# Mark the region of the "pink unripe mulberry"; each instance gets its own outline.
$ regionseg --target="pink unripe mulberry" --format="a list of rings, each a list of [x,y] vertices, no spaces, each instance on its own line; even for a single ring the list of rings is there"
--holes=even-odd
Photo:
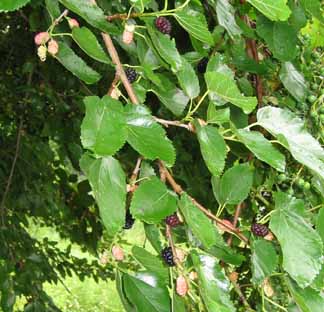
[[[78,27],[77,28],[79,27],[79,23],[76,19],[72,18],[71,18],[68,20],[69,26],[72,30],[74,27]]]
[[[57,41],[53,39],[51,39],[48,44],[48,52],[53,55],[53,56],[57,54],[59,50],[59,46]]]
[[[186,295],[188,291],[188,285],[186,280],[184,276],[179,276],[176,281],[176,291],[178,295],[182,297]]]
[[[124,30],[122,38],[123,43],[125,43],[127,45],[131,44],[133,41],[135,28],[135,24],[131,23],[127,23],[129,24],[126,24]]]
[[[124,259],[124,252],[122,248],[116,245],[114,246],[113,246],[112,250],[112,254],[115,260],[118,261],[123,261]]]
[[[50,38],[50,36],[48,32],[41,32],[34,36],[34,41],[36,45],[41,45],[46,43]]]

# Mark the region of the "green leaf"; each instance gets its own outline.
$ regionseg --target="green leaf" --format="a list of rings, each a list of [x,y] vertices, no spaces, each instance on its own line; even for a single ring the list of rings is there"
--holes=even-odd
[[[155,29],[152,25],[153,25],[153,19],[147,17],[145,20],[148,31],[154,45],[161,57],[170,65],[173,72],[177,72],[181,68],[182,64],[182,59],[176,47],[175,39],[171,39],[168,35],[163,34]]]
[[[147,108],[142,105],[134,105],[128,104],[125,108],[128,133],[127,140],[132,147],[142,155],[151,160],[159,159],[164,161],[171,166],[175,163],[175,151],[171,141],[166,136],[165,130],[155,121]]]
[[[89,149],[96,153],[97,155],[106,156],[113,155],[123,146],[126,141],[127,135],[126,121],[122,104],[118,101],[106,96],[101,99],[95,96],[87,96],[84,101],[86,108],[86,114],[81,126],[81,140],[84,148]]]
[[[163,84],[160,87],[156,86],[152,86],[152,90],[157,96],[160,100],[174,115],[178,116],[182,114],[188,103],[190,99],[182,90],[178,88],[164,76],[160,74],[156,74]]]
[[[127,296],[131,303],[135,306],[137,311],[164,312],[170,312],[170,300],[167,288],[163,284],[162,286],[154,275],[146,275],[146,283],[140,279],[127,274],[123,274],[123,282],[125,291]]]
[[[255,284],[261,285],[265,278],[269,277],[273,273],[276,268],[278,264],[278,257],[275,250],[274,246],[269,242],[265,240],[256,240],[253,242],[252,249],[253,251],[251,259],[252,265],[252,273],[253,277],[252,279]]]
[[[207,114],[207,123],[215,124],[219,124],[220,125],[226,123],[230,121],[230,110],[228,107],[223,109],[216,109],[215,104],[211,102],[210,102],[208,107]]]
[[[196,97],[200,94],[200,90],[199,81],[197,76],[191,64],[184,58],[182,58],[182,65],[180,69],[177,73],[177,76],[181,87],[188,96],[192,99]]]
[[[169,279],[169,275],[168,270],[163,264],[161,260],[155,255],[150,254],[146,249],[136,246],[135,245],[132,249],[132,254],[139,263],[149,271],[151,271],[155,273],[159,278],[167,284]]]
[[[302,120],[293,113],[288,110],[274,107],[268,107],[260,108],[257,114],[258,123],[273,135],[289,150],[294,158],[301,163],[318,174],[324,180],[324,152],[318,141],[309,134],[305,128]]]
[[[295,301],[298,305],[302,312],[321,312],[323,311],[324,301],[324,295],[309,287],[303,289],[299,287],[298,286],[295,282],[290,279],[287,278],[286,281],[290,292]]]
[[[235,21],[235,10],[233,6],[227,1],[229,0],[217,0],[216,5],[216,9],[218,21],[220,25],[224,27],[232,38],[239,36],[242,32],[242,31]]]
[[[320,0],[300,0],[300,2],[305,11],[309,12],[311,14],[315,17],[323,24],[324,24],[323,10],[323,7]]]
[[[180,25],[193,37],[201,41],[210,45],[214,45],[214,41],[212,36],[208,29],[207,23],[203,14],[195,10],[188,9],[186,10],[182,10],[175,13],[174,16]]]
[[[245,262],[245,257],[241,254],[236,253],[235,251],[224,242],[222,238],[218,241],[217,246],[216,245],[211,247],[206,250],[207,253],[212,255],[226,263],[231,264],[235,266],[241,266],[244,260]]]
[[[215,258],[207,255],[197,254],[196,252],[192,254],[192,258],[194,266],[197,271],[199,277],[200,285],[199,290],[206,306],[208,312],[213,312],[217,311],[226,312],[234,312],[236,311],[232,302],[231,302],[229,294],[230,290],[230,283],[225,276],[220,266]]]
[[[80,16],[85,20],[91,25],[99,29],[104,32],[112,34],[118,34],[118,28],[112,23],[108,22],[104,13],[99,6],[93,4],[88,0],[59,0],[64,6],[75,13]]]
[[[136,312],[135,308],[131,305],[124,292],[123,285],[123,273],[121,273],[118,269],[116,272],[116,287],[121,301],[126,312]]]
[[[111,62],[107,55],[104,51],[102,47],[99,43],[95,35],[86,27],[74,27],[72,31],[72,36],[75,41],[83,51],[89,55],[91,57],[96,60],[107,64],[111,64]]]
[[[188,195],[185,193],[183,193],[179,202],[179,207],[190,229],[193,233],[202,243],[207,248],[212,246],[217,243],[218,234],[215,227],[204,213],[197,208],[192,202]]]
[[[227,151],[227,147],[225,142],[223,138],[215,127],[211,126],[200,126],[198,122],[195,122],[195,126],[198,140],[200,145],[201,152],[204,160],[210,172],[215,176],[219,176],[222,172],[224,168]]]
[[[247,198],[251,189],[253,180],[253,171],[248,164],[238,164],[227,170],[221,178],[219,186],[220,190],[219,195],[220,204],[238,204]]]
[[[302,74],[299,72],[297,70],[292,63],[288,62],[284,62],[286,63],[283,63],[280,71],[280,79],[286,88],[292,96],[294,96],[297,101],[303,102],[305,99],[307,95],[308,88],[304,78]]]
[[[316,229],[319,234],[320,235],[323,242],[324,244],[324,208],[321,208],[318,214],[317,219],[316,225]]]
[[[132,214],[135,218],[139,219],[148,223],[159,223],[163,219],[168,216],[174,213],[177,209],[176,196],[168,190],[164,183],[160,181],[157,177],[152,177],[142,182],[139,186],[134,193],[130,209]]]
[[[279,21],[277,20],[283,21],[287,20],[290,15],[291,11],[287,5],[285,0],[246,0],[257,9],[268,18],[273,21]]]
[[[76,76],[83,81],[88,84],[93,84],[97,82],[101,78],[100,74],[95,71],[91,68],[78,56],[74,52],[70,47],[63,42],[59,42],[59,53],[55,56],[62,65]]]
[[[54,19],[58,18],[61,12],[60,13],[60,9],[59,5],[58,0],[45,0],[46,7],[48,11],[51,16],[52,19]]]
[[[260,160],[265,162],[277,170],[283,172],[285,171],[286,162],[285,161],[285,156],[280,152],[266,139],[264,137],[260,132],[255,131],[251,131],[243,129],[239,129],[237,132],[238,139],[244,143],[249,150]]]
[[[156,252],[160,253],[163,247],[162,245],[161,238],[161,233],[157,227],[157,225],[144,223],[144,228],[146,237],[149,241]]]
[[[7,11],[12,11],[17,10],[26,5],[31,0],[1,0],[0,5],[0,12]]]
[[[98,159],[91,158],[89,155],[85,154],[80,161],[80,165],[89,180],[95,198],[98,205],[101,219],[107,231],[108,235],[113,236],[120,230],[124,224],[125,218],[126,192],[126,177],[121,166],[117,160],[112,157],[105,157]]]
[[[281,247],[283,255],[283,267],[298,284],[300,287],[304,288],[310,285],[321,269],[321,259],[323,255],[323,243],[320,236],[312,227],[312,226],[301,214],[304,210],[304,205],[302,201],[280,192],[280,193],[275,194],[275,209],[271,216],[270,228],[277,238]]]
[[[234,79],[227,74],[219,72],[207,72],[205,75],[206,82],[209,90],[216,93],[220,97],[224,100],[233,104],[239,107],[247,114],[251,113],[257,105],[257,99],[254,97],[246,97],[242,95],[235,83]]]
[[[297,34],[294,28],[286,22],[278,22],[274,23],[273,30],[273,52],[275,57],[282,61],[288,61],[292,60],[296,57],[298,52],[297,47]]]

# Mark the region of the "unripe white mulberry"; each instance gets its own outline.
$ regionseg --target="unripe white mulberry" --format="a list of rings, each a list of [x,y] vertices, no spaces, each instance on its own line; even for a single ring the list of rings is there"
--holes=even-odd
[[[51,39],[48,44],[48,51],[52,56],[53,54],[53,56],[57,54],[59,50],[59,46],[57,41],[53,39]]]
[[[189,289],[188,284],[184,276],[179,276],[176,281],[176,291],[178,295],[183,297],[184,296],[187,294],[188,290]]]
[[[39,45],[37,52],[38,56],[42,62],[45,62],[46,60],[47,53],[47,49],[46,46],[41,45],[40,47]]]
[[[50,36],[48,32],[41,32],[37,34],[36,34],[34,38],[34,41],[36,45],[43,45],[47,43],[47,42],[50,38]]]
[[[73,29],[75,27],[79,28],[77,27],[79,27],[79,23],[76,19],[72,18],[70,18],[69,20],[68,18],[68,23],[70,28]]]
[[[125,26],[122,38],[123,43],[125,43],[127,45],[131,44],[133,41],[135,28],[135,24],[133,23],[127,23]]]
[[[122,248],[116,245],[114,246],[113,246],[112,250],[112,254],[115,260],[118,261],[123,261],[124,259],[124,252]]]

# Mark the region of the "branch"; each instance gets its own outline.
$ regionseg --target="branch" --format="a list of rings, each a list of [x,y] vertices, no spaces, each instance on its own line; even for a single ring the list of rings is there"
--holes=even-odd
[[[116,72],[113,82],[112,80],[112,83],[107,93],[110,97],[112,95],[113,91],[114,91],[116,86],[120,79],[120,78],[117,74]]]
[[[139,173],[140,171],[141,165],[143,158],[141,157],[140,156],[137,160],[136,165],[134,169],[131,177],[130,180],[132,182],[136,181]]]
[[[244,202],[241,203],[236,206],[235,214],[234,215],[233,225],[236,229],[238,221],[242,208],[244,208]],[[230,247],[232,243],[233,236],[230,236],[228,239],[227,243]]]
[[[135,93],[129,81],[128,80],[122,65],[115,47],[109,34],[103,33],[102,32],[102,36],[104,40],[105,44],[106,47],[114,64],[116,65],[116,73],[120,78],[128,94],[130,99],[133,104],[138,104],[139,102]]]
[[[18,127],[18,131],[16,144],[15,153],[10,172],[7,182],[5,190],[1,201],[0,208],[0,213],[2,220],[3,225],[4,223],[5,209],[5,202],[7,197],[10,190],[11,185],[15,169],[16,163],[18,158],[22,133],[23,122],[21,119]]]
[[[55,26],[59,24],[63,18],[67,16],[69,12],[66,8],[61,15],[57,18],[54,20],[53,25]]]
[[[247,243],[249,241],[248,240],[244,235],[240,233],[240,230],[235,227],[228,224],[221,219],[217,217],[193,198],[193,197],[189,196],[189,197],[194,205],[199,209],[209,218],[214,221],[218,224],[220,224],[225,228],[228,230],[226,231],[235,235],[240,238],[243,242]],[[165,176],[168,182],[176,193],[180,195],[185,192],[184,191],[180,185],[176,182],[168,170],[163,163],[163,162],[159,161],[159,166],[161,171],[164,171]]]
[[[194,128],[190,123],[188,124],[181,123],[180,121],[171,121],[162,119],[155,117],[154,116],[155,121],[156,121],[161,124],[167,127],[171,125],[171,126],[175,126],[185,128],[189,131],[194,132]]]

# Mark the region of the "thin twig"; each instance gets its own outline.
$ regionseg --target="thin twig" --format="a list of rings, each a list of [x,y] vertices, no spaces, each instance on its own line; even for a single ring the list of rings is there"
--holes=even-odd
[[[15,169],[16,163],[18,158],[22,133],[23,122],[21,119],[19,123],[18,130],[16,144],[15,153],[10,172],[7,182],[6,186],[1,202],[0,207],[0,211],[2,222],[3,226],[4,225],[5,209],[5,205],[6,199],[10,190],[11,185]]]
[[[59,24],[62,19],[68,15],[69,11],[70,10],[65,9],[59,17],[54,20],[53,25],[55,26]]]
[[[166,225],[166,237],[168,241],[169,245],[171,248],[173,256],[174,261],[177,266],[179,265],[179,259],[178,259],[176,250],[172,237],[171,227],[168,225]]]
[[[241,213],[241,211],[244,206],[244,202],[241,203],[236,206],[236,208],[233,221],[233,225],[236,229],[237,227],[237,225],[239,217]],[[230,245],[231,247],[233,237],[232,234],[228,239],[227,243],[229,247]]]
[[[131,176],[130,181],[131,183],[137,180],[139,172],[140,172],[141,165],[143,158],[144,157],[139,157],[137,160],[135,167]]]
[[[103,40],[113,62],[116,66],[116,73],[120,78],[128,94],[130,99],[133,104],[138,104],[139,102],[135,93],[126,75],[122,65],[115,47],[109,34],[103,33],[102,34]]]
[[[205,215],[218,224],[220,224],[225,228],[226,228],[228,232],[232,233],[238,237],[244,242],[247,243],[248,239],[236,228],[223,221],[223,220],[217,217],[192,197],[188,195],[194,205],[202,211]],[[162,171],[163,170],[164,170],[166,178],[168,182],[176,193],[180,195],[185,192],[184,191],[180,185],[176,182],[168,170],[163,163],[163,162],[159,161],[159,165]]]
[[[155,117],[154,116],[155,121],[156,121],[161,124],[165,126],[166,127],[170,126],[175,126],[185,128],[189,131],[193,132],[194,130],[193,126],[190,124],[186,124],[182,123],[179,121],[174,121],[166,120]]]

